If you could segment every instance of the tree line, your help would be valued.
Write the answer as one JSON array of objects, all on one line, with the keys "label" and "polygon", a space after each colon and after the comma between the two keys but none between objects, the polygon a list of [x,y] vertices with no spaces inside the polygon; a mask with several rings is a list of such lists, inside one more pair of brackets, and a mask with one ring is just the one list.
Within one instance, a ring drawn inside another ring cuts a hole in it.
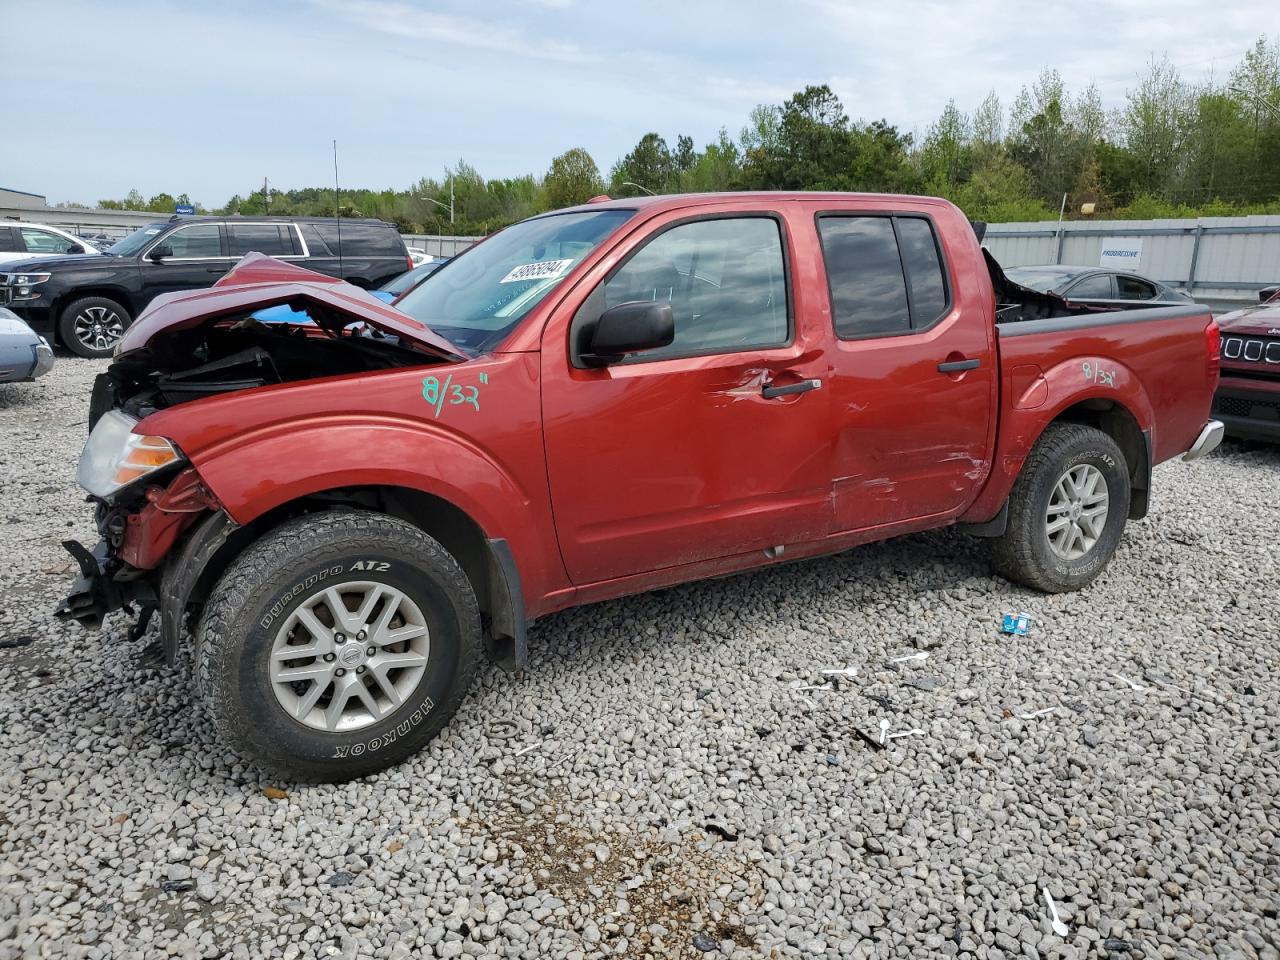
[{"label": "tree line", "polygon": [[[1096,85],[1071,93],[1056,70],[1047,69],[1006,108],[994,91],[968,112],[951,100],[919,140],[884,120],[852,120],[828,85],[808,86],[779,105],[757,105],[736,138],[722,128],[717,139],[698,150],[691,136],[677,135],[673,145],[657,132],[646,133],[604,176],[586,149],[575,147],[554,158],[543,175],[488,180],[462,160],[440,179],[423,178],[404,190],[340,189],[338,212],[343,216],[371,216],[395,222],[402,232],[481,236],[534,213],[580,203],[596,195],[748,190],[821,190],[893,192],[943,196],[957,203],[969,217],[993,222],[1026,221],[1087,216],[1136,219],[1280,213],[1280,45],[1263,36],[1224,78],[1196,84],[1185,81],[1167,58],[1151,61],[1119,109],[1105,111]],[[213,214],[334,216],[336,200],[332,186],[235,195]],[[135,190],[122,200],[103,200],[98,207],[171,211],[188,196],[163,193],[147,199]]]}]

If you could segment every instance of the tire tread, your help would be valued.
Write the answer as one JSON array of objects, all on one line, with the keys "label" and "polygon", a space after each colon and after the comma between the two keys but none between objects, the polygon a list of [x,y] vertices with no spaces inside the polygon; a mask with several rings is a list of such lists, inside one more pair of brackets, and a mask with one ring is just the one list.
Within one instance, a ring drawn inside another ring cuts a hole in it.
[{"label": "tire tread", "polygon": [[480,617],[473,587],[458,563],[438,542],[413,525],[390,516],[367,511],[336,510],[306,515],[287,522],[249,546],[227,569],[214,588],[197,631],[195,658],[197,687],[205,703],[218,736],[241,755],[252,757],[257,765],[294,780],[346,780],[373,772],[406,757],[422,746],[411,738],[392,745],[387,751],[346,760],[340,774],[329,764],[318,764],[285,755],[254,737],[255,727],[238,711],[231,651],[245,625],[238,622],[252,596],[269,585],[281,568],[311,552],[350,540],[354,549],[367,548],[372,538],[381,550],[405,553],[406,558],[433,566],[444,580],[453,601],[462,605],[459,625],[461,644],[458,678],[445,701],[436,706],[423,730],[439,731],[457,711],[479,667],[483,646],[480,637]]},{"label": "tire tread", "polygon": [[[1054,422],[1047,427],[1030,452],[1010,493],[1008,523],[1005,534],[994,541],[992,548],[993,564],[997,573],[1009,580],[1049,593],[1065,592],[1079,587],[1067,586],[1043,568],[1034,555],[1032,536],[1038,533],[1041,520],[1036,509],[1035,485],[1044,472],[1060,464],[1082,445],[1089,443],[1099,444],[1121,464],[1125,463],[1123,454],[1113,439],[1102,431],[1088,425],[1066,422]],[[1097,573],[1107,564],[1105,560],[1099,567]],[[1115,497],[1116,506],[1121,498]]]}]

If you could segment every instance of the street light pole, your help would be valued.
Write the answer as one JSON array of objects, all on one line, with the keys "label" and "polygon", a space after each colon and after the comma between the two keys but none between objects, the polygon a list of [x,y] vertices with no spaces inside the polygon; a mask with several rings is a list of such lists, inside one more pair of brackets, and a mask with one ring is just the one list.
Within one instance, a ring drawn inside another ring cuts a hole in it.
[{"label": "street light pole", "polygon": [[451,199],[450,204],[447,205],[430,197],[424,196],[419,196],[418,199],[424,200],[432,203],[449,212],[451,225],[454,221],[453,199],[451,194]]},{"label": "street light pole", "polygon": [[642,191],[649,196],[655,196],[654,192],[639,184],[629,181],[625,181],[620,185],[633,187]]}]

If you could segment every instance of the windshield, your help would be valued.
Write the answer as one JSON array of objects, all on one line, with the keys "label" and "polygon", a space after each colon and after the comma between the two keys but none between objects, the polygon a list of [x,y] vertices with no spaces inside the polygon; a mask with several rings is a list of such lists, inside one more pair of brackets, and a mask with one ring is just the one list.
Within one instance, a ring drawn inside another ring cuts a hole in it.
[{"label": "windshield", "polygon": [[517,223],[474,247],[433,274],[396,303],[397,309],[424,323],[440,335],[474,353],[482,353],[499,342],[607,236],[634,214],[634,210],[606,210],[545,216]]},{"label": "windshield", "polygon": [[1010,268],[1005,270],[1005,274],[1009,279],[1022,286],[1041,292],[1054,292],[1061,290],[1080,273],[1069,271],[1034,268]]},{"label": "windshield", "polygon": [[429,261],[418,266],[395,277],[378,288],[382,291],[397,296],[416,285],[444,264],[444,260],[438,261]]},{"label": "windshield", "polygon": [[130,256],[138,252],[164,230],[169,225],[166,223],[154,223],[138,230],[112,245],[105,252],[115,256]]}]

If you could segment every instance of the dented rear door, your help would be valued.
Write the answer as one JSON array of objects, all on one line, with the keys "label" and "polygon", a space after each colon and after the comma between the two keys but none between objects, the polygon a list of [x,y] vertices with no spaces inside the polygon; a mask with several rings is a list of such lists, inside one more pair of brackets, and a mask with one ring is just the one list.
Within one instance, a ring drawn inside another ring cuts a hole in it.
[{"label": "dented rear door", "polygon": [[834,498],[837,530],[849,531],[958,514],[973,500],[987,475],[994,436],[998,378],[996,367],[992,297],[979,250],[966,222],[949,207],[924,202],[885,209],[870,198],[819,211],[815,219],[828,277],[833,331]]}]

